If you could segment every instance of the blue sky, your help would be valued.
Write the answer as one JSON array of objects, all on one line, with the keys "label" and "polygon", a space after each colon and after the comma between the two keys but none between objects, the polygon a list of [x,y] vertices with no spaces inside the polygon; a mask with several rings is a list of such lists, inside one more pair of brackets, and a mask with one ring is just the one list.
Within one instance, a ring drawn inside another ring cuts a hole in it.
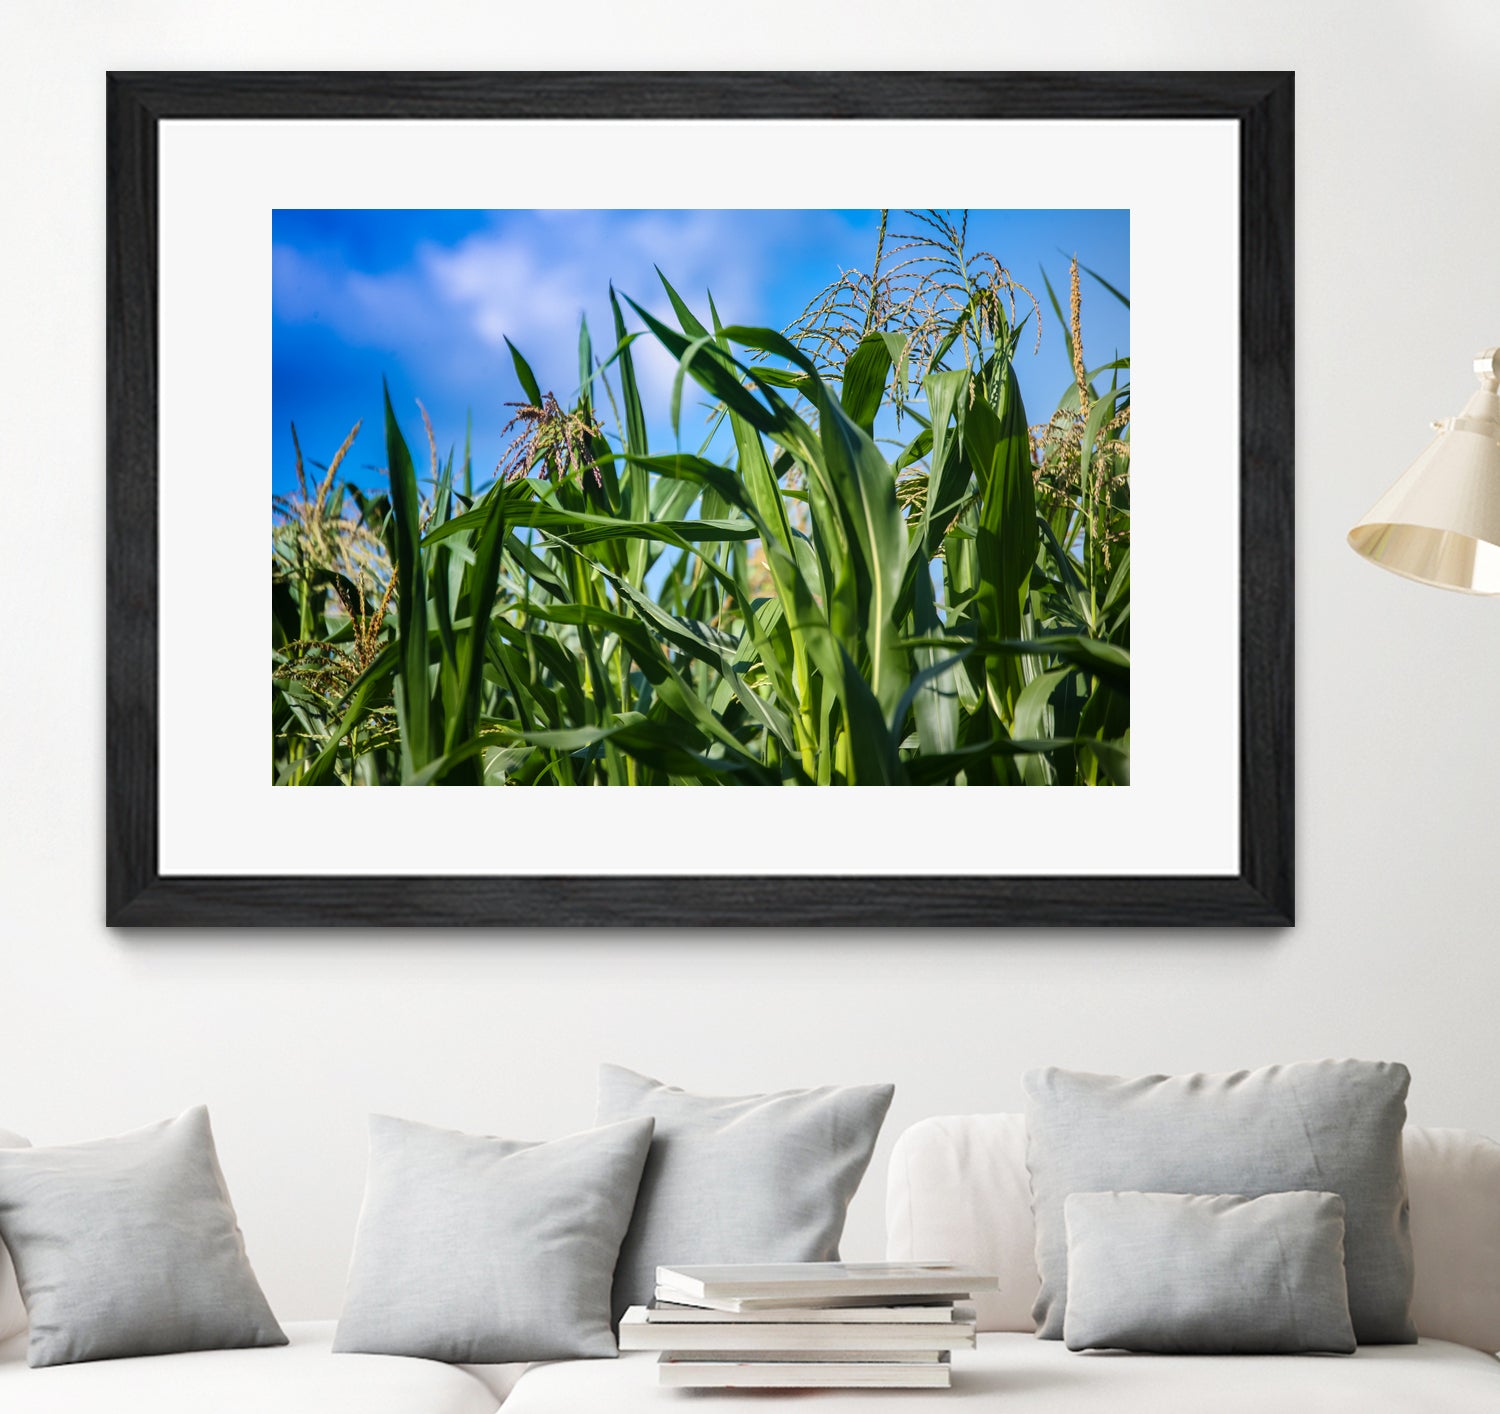
[{"label": "blue sky", "polygon": [[[841,269],[869,269],[879,212],[822,210],[517,210],[279,210],[273,214],[273,490],[286,491],[296,483],[289,425],[294,420],[308,461],[326,462],[357,419],[365,424],[343,470],[350,480],[373,487],[385,462],[380,396],[384,376],[419,468],[427,465],[417,397],[432,416],[441,452],[463,443],[466,414],[472,412],[476,484],[488,481],[505,447],[501,432],[521,394],[504,341],[507,335],[529,360],[541,384],[567,406],[578,384],[577,326],[585,313],[600,357],[614,349],[609,283],[676,325],[653,268],[656,264],[706,320],[709,289],[725,322],[784,328]],[[1072,255],[1129,295],[1129,213],[1125,211],[970,211],[967,249],[990,251],[1043,302],[1042,343],[1036,354],[1032,323],[1022,339],[1019,372],[1030,421],[1045,419],[1072,378],[1064,341],[1044,294],[1043,265],[1066,308],[1068,256]],[[1085,275],[1083,319],[1085,353],[1091,368],[1129,351],[1128,310]],[[668,407],[675,364],[648,334],[634,346],[654,451],[673,450]],[[682,446],[696,452],[704,427],[698,389],[689,382],[683,403]],[[912,218],[891,212],[892,232],[914,230]]]}]

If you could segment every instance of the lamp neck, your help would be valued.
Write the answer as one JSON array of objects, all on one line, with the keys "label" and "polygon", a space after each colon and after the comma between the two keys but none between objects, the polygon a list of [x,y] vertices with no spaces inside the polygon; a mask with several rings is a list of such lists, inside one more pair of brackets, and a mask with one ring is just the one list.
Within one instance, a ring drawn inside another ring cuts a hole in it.
[{"label": "lamp neck", "polygon": [[1492,348],[1477,355],[1473,367],[1480,386],[1471,397],[1462,414],[1443,425],[1446,430],[1460,430],[1473,432],[1500,440],[1500,348]]}]

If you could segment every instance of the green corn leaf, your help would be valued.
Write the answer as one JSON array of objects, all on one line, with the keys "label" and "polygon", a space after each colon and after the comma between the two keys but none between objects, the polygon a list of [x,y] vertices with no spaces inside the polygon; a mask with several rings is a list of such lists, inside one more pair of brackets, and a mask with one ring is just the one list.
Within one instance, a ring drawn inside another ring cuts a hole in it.
[{"label": "green corn leaf", "polygon": [[[981,496],[976,543],[977,570],[976,607],[985,636],[999,641],[1022,638],[1022,613],[1038,545],[1038,537],[1028,429],[1014,367],[1005,365],[1000,412],[993,411],[983,399],[976,399],[965,420],[965,443],[979,481]],[[986,663],[987,694],[993,714],[1008,728],[1023,681],[1014,658],[1004,657]]]},{"label": "green corn leaf", "polygon": [[[505,498],[492,495],[486,504],[487,518],[477,538],[473,564],[466,577],[466,593],[470,618],[468,631],[459,647],[457,669],[459,710],[448,714],[443,751],[450,754],[475,735],[481,712],[481,694],[490,618],[496,601],[501,562],[506,537]],[[463,763],[465,770],[456,775],[443,774],[439,779],[447,783],[478,784],[483,777],[476,761],[467,757]]]},{"label": "green corn leaf", "polygon": [[1118,300],[1126,309],[1130,309],[1130,299],[1103,277],[1080,261],[1079,268],[1102,286],[1108,292]]},{"label": "green corn leaf", "polygon": [[[649,455],[647,424],[620,304],[611,283],[609,295],[617,342],[624,413],[624,431],[625,451],[629,457],[643,458]],[[637,462],[628,464],[623,485],[625,516],[638,521],[652,518],[650,476]],[[638,585],[644,582],[650,546],[643,540],[632,545],[630,551],[630,572],[632,581]]]},{"label": "green corn leaf", "polygon": [[580,318],[578,349],[579,375],[579,407],[585,411],[590,410],[592,402],[591,392],[594,374],[594,363],[591,337],[588,328],[586,315]]},{"label": "green corn leaf", "polygon": [[960,773],[985,762],[1000,761],[1012,762],[1029,754],[1058,752],[1084,744],[1072,739],[1058,738],[1025,739],[995,738],[964,746],[950,754],[933,756],[921,755],[906,763],[906,773],[912,785],[927,785],[949,783]]},{"label": "green corn leaf", "polygon": [[848,653],[841,649],[844,666],[844,702],[847,716],[850,774],[849,784],[866,785],[889,785],[905,783],[905,771],[900,761],[895,737],[890,733],[881,705]]},{"label": "green corn leaf", "polygon": [[387,457],[391,489],[397,579],[397,635],[400,648],[400,670],[396,685],[397,714],[401,724],[403,776],[416,774],[437,752],[430,691],[426,577],[421,544],[421,505],[412,458],[398,425],[386,386],[384,393]]},{"label": "green corn leaf", "polygon": [[927,499],[912,548],[913,557],[926,562],[936,555],[947,529],[969,491],[973,478],[973,471],[964,454],[964,427],[969,377],[966,369],[930,374],[923,381],[931,415],[932,468]]},{"label": "green corn leaf", "polygon": [[542,403],[542,396],[538,382],[529,364],[507,337],[505,341],[511,355],[513,364],[524,393],[532,406],[540,407]]},{"label": "green corn leaf", "polygon": [[1004,656],[1054,658],[1086,670],[1098,677],[1113,690],[1123,695],[1128,693],[1130,659],[1128,650],[1114,644],[1073,634],[1057,634],[1038,639],[1012,640],[966,639],[953,636],[904,639],[899,646],[910,649],[932,646],[947,648],[967,648],[986,656]]},{"label": "green corn leaf", "polygon": [[735,375],[733,362],[714,345],[712,336],[705,330],[688,338],[671,329],[626,296],[627,301],[651,331],[692,377],[712,395],[763,432],[769,433],[776,429],[779,420],[746,389]]},{"label": "green corn leaf", "polygon": [[1129,769],[1129,746],[1128,735],[1119,741],[1090,740],[1079,743],[1078,750],[1081,756],[1092,759],[1114,785],[1128,786],[1130,778]]},{"label": "green corn leaf", "polygon": [[[959,311],[948,325],[943,337],[936,345],[927,370],[928,376],[940,370],[941,362],[954,345],[973,318],[978,307],[981,295],[976,291]],[[968,373],[967,369],[953,371]]]},{"label": "green corn leaf", "polygon": [[335,768],[339,751],[344,740],[364,723],[376,708],[391,697],[393,680],[399,668],[399,660],[395,645],[391,645],[382,651],[356,682],[346,700],[339,705],[340,716],[328,742],[310,765],[299,783],[310,786],[336,785]]},{"label": "green corn leaf", "polygon": [[472,410],[466,416],[465,450],[462,470],[463,482],[462,498],[467,503],[471,502],[473,497],[472,466],[471,450],[472,446]]},{"label": "green corn leaf", "polygon": [[[1051,735],[1051,723],[1048,719],[1050,700],[1055,689],[1075,672],[1072,667],[1043,671],[1024,686],[1017,698],[1013,727],[1014,735],[1019,738],[1043,738]],[[1024,784],[1045,785],[1051,781],[1051,768],[1047,759],[1039,755],[1025,758],[1019,763]]]},{"label": "green corn leaf", "polygon": [[721,724],[669,663],[652,638],[637,621],[587,603],[531,608],[531,616],[545,621],[603,628],[617,635],[630,650],[636,662],[651,683],[663,705],[750,765],[759,765]]},{"label": "green corn leaf", "polygon": [[[457,644],[452,629],[453,608],[462,584],[463,566],[445,546],[432,556],[429,571],[430,594],[438,625],[443,667],[439,677],[445,716],[451,715],[457,708],[456,689]],[[451,454],[440,471],[434,491],[433,509],[430,524],[440,526],[447,521],[452,499],[453,459]]]},{"label": "green corn leaf", "polygon": [[673,521],[684,518],[700,494],[698,487],[689,481],[664,477],[658,479],[651,488],[650,503],[651,513],[649,519]]},{"label": "green corn leaf", "polygon": [[[901,451],[892,465],[895,473],[899,474],[909,466],[916,464],[931,453],[933,446],[933,433],[930,426],[925,426]],[[909,407],[906,415],[916,417]]]},{"label": "green corn leaf", "polygon": [[808,374],[799,370],[789,370],[766,366],[760,366],[757,370],[757,376],[763,382],[773,387],[799,391],[807,384]]},{"label": "green corn leaf", "polygon": [[868,434],[873,435],[874,420],[882,401],[893,363],[891,339],[896,341],[896,357],[900,356],[900,337],[875,332],[865,335],[845,365],[840,396],[842,407],[850,420]]},{"label": "green corn leaf", "polygon": [[[636,538],[654,540],[684,548],[694,541],[741,541],[756,538],[757,526],[747,520],[694,519],[673,521],[633,522],[593,512],[567,510],[547,503],[511,501],[506,510],[509,523],[567,536],[570,543],[582,545]],[[471,533],[483,523],[489,504],[488,498],[474,509],[450,521],[438,530],[430,532],[423,545],[432,547],[460,534]]]},{"label": "green corn leaf", "polygon": [[712,338],[707,328],[697,318],[659,268],[655,266],[658,277],[666,292],[684,332],[691,338]]},{"label": "green corn leaf", "polygon": [[[941,754],[953,751],[957,744],[959,713],[958,679],[962,657],[937,648],[922,647],[915,649],[914,658],[919,669],[906,695],[915,694],[913,703],[918,736],[923,754]],[[942,633],[943,625],[937,609],[929,566],[923,561],[915,580],[913,619],[918,636]],[[898,710],[893,719],[893,729],[900,732],[904,713]]]}]

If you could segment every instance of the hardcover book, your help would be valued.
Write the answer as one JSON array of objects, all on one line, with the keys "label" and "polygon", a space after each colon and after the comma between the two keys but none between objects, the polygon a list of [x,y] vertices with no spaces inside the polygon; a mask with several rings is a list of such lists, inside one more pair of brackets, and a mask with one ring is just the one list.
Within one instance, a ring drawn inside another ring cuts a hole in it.
[{"label": "hardcover book", "polygon": [[893,1308],[890,1302],[900,1302],[900,1309],[909,1310],[922,1306],[936,1312],[950,1312],[954,1303],[969,1296],[969,1292],[942,1293],[937,1295],[867,1296],[838,1296],[820,1297],[808,1295],[756,1298],[728,1298],[696,1296],[669,1286],[657,1285],[654,1292],[655,1308],[685,1306],[710,1312],[778,1318],[787,1311],[825,1311],[837,1316],[838,1312],[867,1310],[879,1313]]},{"label": "hardcover book", "polygon": [[890,1305],[877,1304],[872,1298],[870,1305],[778,1306],[730,1312],[706,1305],[691,1305],[668,1302],[661,1294],[667,1288],[658,1288],[656,1301],[651,1306],[631,1308],[653,1324],[682,1324],[701,1323],[738,1324],[909,1323],[942,1325],[975,1320],[973,1307],[934,1300],[916,1304]]},{"label": "hardcover book", "polygon": [[807,1350],[843,1351],[852,1355],[877,1351],[974,1349],[976,1329],[972,1321],[937,1323],[690,1323],[668,1324],[647,1321],[645,1308],[633,1307],[623,1316],[619,1329],[620,1350],[688,1351],[693,1350],[731,1350],[737,1353]]},{"label": "hardcover book", "polygon": [[658,1381],[661,1386],[685,1388],[796,1388],[835,1387],[894,1388],[950,1388],[950,1368],[945,1355],[935,1362],[906,1363],[886,1362],[836,1362],[768,1363],[672,1359],[664,1355],[658,1366]]},{"label": "hardcover book", "polygon": [[820,1263],[750,1264],[658,1267],[657,1287],[676,1293],[690,1305],[708,1301],[763,1302],[778,1300],[794,1305],[831,1299],[862,1300],[924,1296],[941,1298],[999,1289],[997,1276],[951,1262],[883,1262],[861,1263],[828,1262]]}]

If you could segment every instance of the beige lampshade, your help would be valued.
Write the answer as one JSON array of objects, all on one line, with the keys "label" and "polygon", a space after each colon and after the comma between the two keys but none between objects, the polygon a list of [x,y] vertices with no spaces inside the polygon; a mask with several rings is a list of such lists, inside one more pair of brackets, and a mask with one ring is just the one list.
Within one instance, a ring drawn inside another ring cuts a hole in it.
[{"label": "beige lampshade", "polygon": [[1370,561],[1403,576],[1438,587],[1479,594],[1500,594],[1500,349],[1490,349],[1476,358],[1474,368],[1481,385],[1461,415],[1438,424],[1439,435],[1347,536],[1351,547]]}]

